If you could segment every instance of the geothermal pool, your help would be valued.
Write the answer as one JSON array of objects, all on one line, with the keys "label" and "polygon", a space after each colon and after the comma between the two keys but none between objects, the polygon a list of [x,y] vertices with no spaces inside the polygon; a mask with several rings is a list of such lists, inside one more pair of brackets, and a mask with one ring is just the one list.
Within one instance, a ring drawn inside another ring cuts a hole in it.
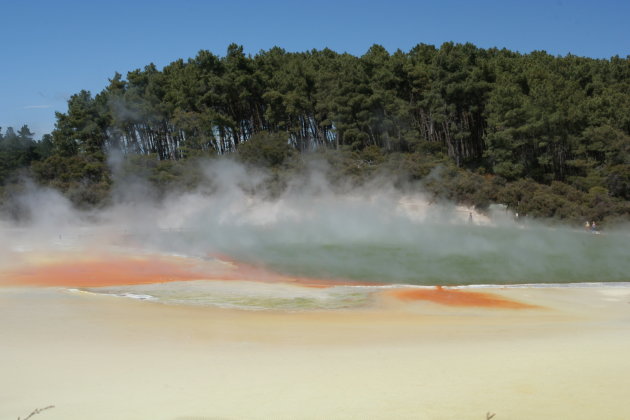
[{"label": "geothermal pool", "polygon": [[272,201],[256,196],[256,177],[225,169],[211,175],[217,191],[179,194],[154,200],[133,186],[108,208],[92,212],[78,211],[52,190],[27,192],[21,203],[29,222],[0,224],[0,418],[26,416],[36,408],[55,406],[38,415],[43,419],[161,419],[176,420],[208,418],[394,418],[477,419],[496,414],[496,419],[566,418],[584,420],[595,418],[630,418],[626,395],[630,385],[630,264],[627,228],[607,226],[597,235],[582,230],[519,219],[505,209],[483,215],[470,209],[401,194],[387,186],[338,195],[315,175]]},{"label": "geothermal pool", "polygon": [[577,287],[586,288],[601,285],[612,287],[628,287],[630,268],[624,245],[628,238],[623,232],[595,235],[575,229],[513,226],[474,226],[463,224],[418,225],[413,232],[388,232],[379,244],[371,237],[309,237],[308,233],[295,230],[293,236],[272,229],[251,227],[242,235],[247,241],[218,241],[203,230],[165,230],[116,236],[104,242],[98,231],[88,230],[55,238],[52,242],[27,245],[28,236],[14,235],[15,243],[4,254],[5,262],[0,279],[5,286],[44,286],[61,288],[72,293],[90,293],[179,305],[211,306],[252,310],[346,310],[370,307],[390,298],[403,302],[422,301],[453,306],[491,306],[519,309],[534,307],[526,302],[512,302],[486,292],[484,288],[498,287],[509,288]]},{"label": "geothermal pool", "polygon": [[83,229],[45,232],[13,228],[0,246],[0,369],[0,417],[15,418],[39,408],[53,406],[40,415],[51,420],[73,418],[111,419],[274,418],[418,418],[455,419],[482,418],[496,412],[496,418],[565,418],[588,420],[600,416],[629,418],[625,395],[630,386],[630,304],[623,232],[594,235],[574,229],[512,226],[470,226],[464,223],[439,225],[408,224],[406,229],[345,230],[248,226],[128,231],[90,226]]}]

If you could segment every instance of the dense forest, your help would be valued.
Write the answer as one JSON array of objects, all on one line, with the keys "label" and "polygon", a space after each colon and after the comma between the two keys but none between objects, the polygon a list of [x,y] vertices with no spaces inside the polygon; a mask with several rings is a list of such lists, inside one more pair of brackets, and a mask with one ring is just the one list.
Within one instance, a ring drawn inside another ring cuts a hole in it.
[{"label": "dense forest", "polygon": [[58,113],[55,131],[36,142],[26,125],[16,133],[11,127],[0,133],[0,193],[6,208],[25,176],[62,191],[81,207],[106,205],[115,180],[106,156],[115,149],[125,155],[124,171],[145,176],[161,189],[195,188],[199,181],[194,162],[226,155],[249,165],[265,166],[274,173],[272,191],[281,191],[283,182],[303,169],[307,159],[318,158],[328,162],[331,180],[360,183],[379,173],[394,177],[400,185],[430,192],[437,199],[452,200],[485,209],[490,203],[503,203],[524,215],[561,219],[575,223],[585,220],[625,220],[630,214],[630,58],[595,59],[572,56],[552,56],[543,51],[522,54],[503,49],[482,49],[470,44],[445,43],[439,48],[421,43],[408,52],[390,52],[376,44],[360,57],[327,49],[293,53],[276,47],[253,56],[244,54],[242,46],[231,44],[224,57],[202,50],[193,58],[176,60],[160,70],[154,64],[112,77],[105,89],[94,96],[85,90],[70,97],[66,113]]}]

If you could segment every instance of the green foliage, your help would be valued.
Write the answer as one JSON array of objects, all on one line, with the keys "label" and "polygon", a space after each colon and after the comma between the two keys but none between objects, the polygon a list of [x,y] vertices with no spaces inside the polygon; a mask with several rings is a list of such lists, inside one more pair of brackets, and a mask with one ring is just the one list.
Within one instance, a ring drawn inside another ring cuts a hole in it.
[{"label": "green foliage", "polygon": [[[146,170],[151,181],[162,188],[186,187],[196,179],[181,161],[234,153],[244,163],[270,168],[281,186],[299,165],[300,155],[320,154],[333,169],[335,180],[355,184],[379,173],[395,174],[398,179],[420,180],[435,196],[484,207],[493,202],[505,203],[527,215],[575,220],[582,217],[611,217],[627,210],[630,188],[630,58],[592,59],[572,56],[554,57],[542,51],[525,54],[447,42],[438,48],[420,43],[408,52],[391,52],[376,44],[359,57],[327,50],[292,53],[276,47],[249,57],[239,45],[231,44],[222,58],[204,50],[188,60],[179,59],[159,70],[153,63],[123,75],[116,72],[105,89],[94,97],[86,90],[70,97],[66,113],[58,113],[55,131],[36,143],[27,129],[0,133],[0,183],[30,166],[38,180],[66,191],[84,191],[86,202],[97,202],[111,182],[104,157],[109,150],[120,150],[124,155],[148,157],[134,170]],[[83,190],[81,186],[95,186],[96,195]]]},{"label": "green foliage", "polygon": [[156,155],[132,155],[123,159],[112,176],[113,181],[125,189],[126,183],[140,181],[147,181],[154,189],[157,194],[164,194],[173,191],[181,192],[184,191],[190,191],[200,186],[203,179],[201,168],[201,162],[193,158],[186,160],[159,160]]},{"label": "green foliage", "polygon": [[52,150],[50,136],[45,136],[39,143],[33,139],[33,134],[26,124],[16,133],[12,127],[8,127],[4,135],[0,132],[0,185],[9,181],[13,175],[15,175],[29,167],[31,163],[45,158],[50,155]]},{"label": "green foliage", "polygon": [[293,149],[289,144],[286,134],[276,133],[278,134],[272,134],[265,132],[259,132],[246,142],[240,144],[238,151],[238,156],[241,161],[248,164],[264,167],[278,167],[284,163],[293,153]]},{"label": "green foliage", "polygon": [[100,206],[107,201],[111,184],[108,169],[101,156],[80,155],[70,156],[63,156],[56,153],[44,160],[33,163],[32,170],[35,179],[41,184],[57,189],[65,194],[76,204],[80,207],[89,207]]}]

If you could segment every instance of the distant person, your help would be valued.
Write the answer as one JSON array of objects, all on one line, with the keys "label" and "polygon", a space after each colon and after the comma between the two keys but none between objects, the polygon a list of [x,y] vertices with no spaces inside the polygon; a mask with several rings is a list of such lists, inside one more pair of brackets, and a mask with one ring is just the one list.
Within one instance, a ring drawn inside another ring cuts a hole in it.
[{"label": "distant person", "polygon": [[596,221],[592,221],[591,226],[591,232],[595,233],[596,231],[597,233],[597,226],[595,222]]},{"label": "distant person", "polygon": [[589,221],[586,221],[584,226],[585,230],[588,230],[586,231],[590,230],[591,227]]},{"label": "distant person", "polygon": [[469,214],[468,223],[471,224],[473,223],[473,219],[472,212],[469,212]]}]

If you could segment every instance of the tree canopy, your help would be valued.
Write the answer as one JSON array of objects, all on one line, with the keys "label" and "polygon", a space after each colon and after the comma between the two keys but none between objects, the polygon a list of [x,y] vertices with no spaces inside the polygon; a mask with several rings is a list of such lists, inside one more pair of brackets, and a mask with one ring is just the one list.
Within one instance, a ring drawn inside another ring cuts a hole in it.
[{"label": "tree canopy", "polygon": [[[114,74],[106,88],[95,96],[84,90],[69,98],[67,112],[57,114],[56,129],[40,143],[34,141],[26,125],[17,134],[10,128],[0,138],[0,181],[6,182],[8,175],[20,167],[31,166],[36,179],[67,191],[80,184],[106,193],[111,182],[104,156],[114,148],[126,155],[145,156],[160,162],[184,161],[198,157],[234,154],[249,163],[272,166],[312,153],[338,154],[337,162],[368,169],[381,165],[416,180],[426,180],[424,188],[432,188],[426,177],[437,166],[447,169],[440,185],[448,198],[481,204],[496,201],[525,209],[533,215],[566,218],[601,217],[626,214],[630,197],[630,57],[605,60],[571,56],[552,56],[543,51],[522,54],[503,49],[483,49],[470,44],[446,43],[439,47],[420,43],[408,52],[390,52],[376,44],[360,57],[327,49],[290,53],[278,46],[251,56],[244,54],[242,45],[230,44],[222,57],[202,49],[194,58],[176,60],[160,70],[153,64],[121,74]],[[85,200],[93,204],[103,199],[102,194]],[[595,211],[602,201],[610,210]]]}]

